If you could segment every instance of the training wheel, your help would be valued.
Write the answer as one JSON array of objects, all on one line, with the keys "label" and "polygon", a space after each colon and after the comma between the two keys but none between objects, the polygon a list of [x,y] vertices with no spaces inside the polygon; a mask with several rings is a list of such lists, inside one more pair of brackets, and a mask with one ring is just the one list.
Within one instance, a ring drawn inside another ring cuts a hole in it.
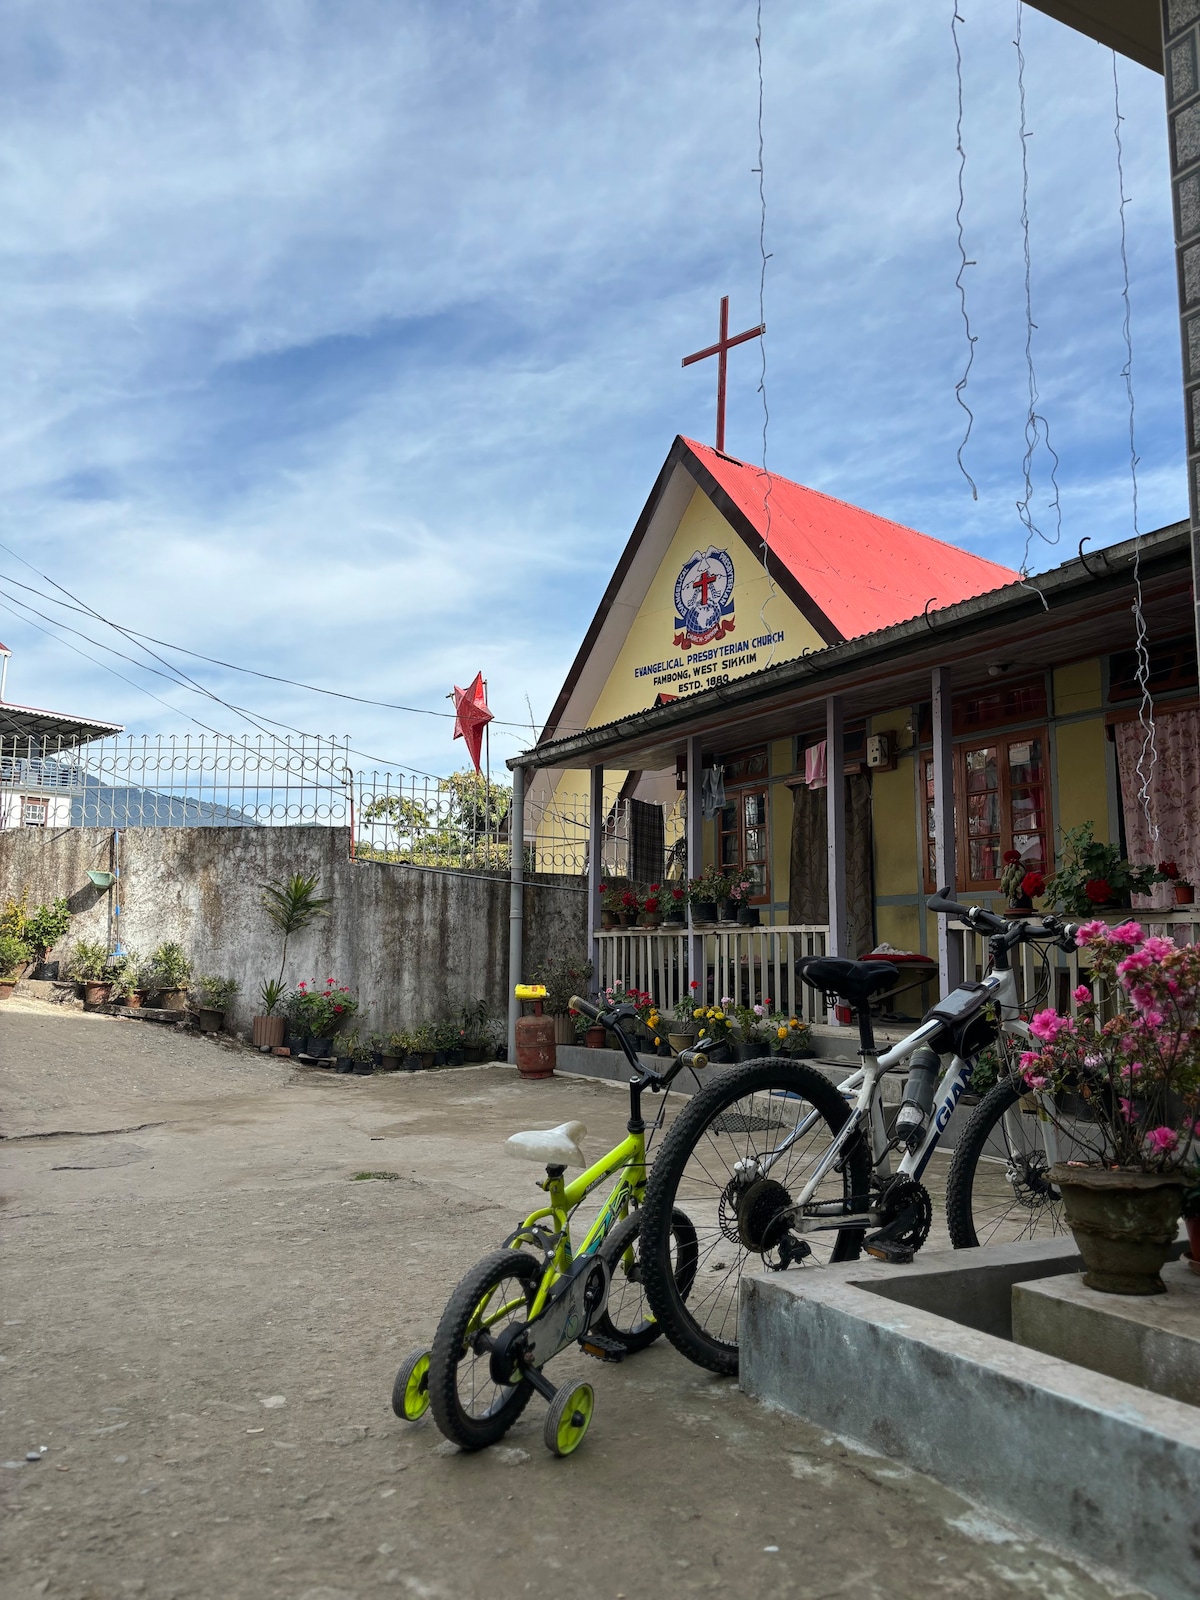
[{"label": "training wheel", "polygon": [[429,1388],[430,1352],[424,1348],[410,1353],[405,1359],[398,1372],[393,1386],[392,1407],[398,1417],[411,1422],[417,1422],[427,1412],[430,1403]]},{"label": "training wheel", "polygon": [[547,1413],[544,1428],[544,1443],[555,1456],[564,1457],[572,1453],[582,1441],[588,1431],[594,1407],[594,1392],[591,1385],[585,1382],[574,1385],[564,1385],[556,1393]]}]

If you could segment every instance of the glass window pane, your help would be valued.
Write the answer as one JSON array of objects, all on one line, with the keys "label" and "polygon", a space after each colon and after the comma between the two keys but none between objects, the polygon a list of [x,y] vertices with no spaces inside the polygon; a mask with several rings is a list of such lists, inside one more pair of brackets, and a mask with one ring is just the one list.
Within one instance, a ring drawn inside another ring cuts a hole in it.
[{"label": "glass window pane", "polygon": [[744,797],[744,816],[747,824],[764,824],[766,820],[766,796],[762,794],[751,794]]},{"label": "glass window pane", "polygon": [[736,865],[739,858],[737,834],[724,834],[721,840],[721,866],[727,866]]},{"label": "glass window pane", "polygon": [[1022,832],[1013,834],[1012,848],[1020,853],[1024,865],[1030,870],[1042,870],[1044,866],[1044,844],[1042,835]]},{"label": "glass window pane", "polygon": [[999,834],[1000,828],[999,794],[992,793],[969,794],[967,798],[969,831],[972,835]]},{"label": "glass window pane", "polygon": [[745,838],[745,853],[747,862],[764,860],[766,856],[766,829],[759,827],[747,827]]},{"label": "glass window pane", "polygon": [[996,880],[1000,874],[1000,846],[998,840],[973,839],[969,841],[969,875],[972,881]]},{"label": "glass window pane", "polygon": [[1040,739],[1012,741],[1008,748],[1010,783],[1017,785],[1039,782],[1043,778],[1042,759],[1042,745]]},{"label": "glass window pane", "polygon": [[998,753],[996,747],[986,747],[981,749],[966,751],[966,785],[969,792],[980,792],[998,788]]},{"label": "glass window pane", "polygon": [[750,895],[753,899],[765,895],[765,866],[761,863],[750,863],[744,868],[744,873],[751,886]]}]

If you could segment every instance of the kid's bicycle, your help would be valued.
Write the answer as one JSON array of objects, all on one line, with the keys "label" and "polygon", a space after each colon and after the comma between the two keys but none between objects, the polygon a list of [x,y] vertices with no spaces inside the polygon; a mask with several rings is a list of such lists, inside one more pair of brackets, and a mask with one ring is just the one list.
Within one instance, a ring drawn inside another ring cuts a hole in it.
[{"label": "kid's bicycle", "polygon": [[[535,1391],[548,1402],[543,1441],[556,1456],[570,1455],[586,1436],[594,1408],[593,1386],[585,1382],[554,1386],[544,1372],[550,1359],[573,1344],[602,1361],[617,1361],[650,1345],[662,1331],[646,1307],[641,1268],[640,1207],[647,1180],[647,1130],[640,1103],[645,1089],[661,1093],[685,1067],[701,1068],[708,1063],[699,1045],[678,1055],[661,1075],[640,1062],[622,1025],[637,1018],[630,1004],[606,1012],[575,996],[570,1007],[604,1024],[615,1036],[632,1070],[626,1139],[588,1167],[578,1144],[588,1131],[581,1121],[515,1134],[505,1144],[512,1155],[544,1165],[547,1203],[528,1215],[496,1251],[479,1261],[459,1283],[441,1316],[431,1348],[413,1351],[398,1369],[391,1402],[398,1417],[415,1422],[430,1409],[441,1432],[464,1450],[474,1451],[497,1442],[518,1419]],[[696,1272],[697,1235],[686,1213],[675,1207],[664,1225],[663,1258],[677,1293],[686,1301]],[[572,1215],[587,1196],[615,1172],[619,1177],[600,1213],[576,1249],[571,1234]],[[524,985],[516,991],[521,999],[541,999],[545,989]],[[587,1168],[569,1184],[564,1175],[568,1167]],[[661,1123],[665,1099],[649,1133]]]},{"label": "kid's bicycle", "polygon": [[[642,1269],[649,1307],[676,1347],[700,1365],[727,1375],[738,1370],[738,1290],[743,1269],[756,1256],[771,1270],[857,1259],[862,1249],[885,1261],[908,1262],[929,1236],[932,1203],[921,1179],[986,1046],[1029,1048],[1030,1030],[1022,1018],[1010,954],[1018,945],[1042,943],[1047,974],[1049,946],[1075,949],[1075,928],[1052,916],[1013,923],[984,909],[961,906],[943,889],[927,906],[989,935],[990,970],[981,982],[964,984],[939,1000],[907,1037],[881,1054],[875,1049],[870,998],[896,981],[897,969],[884,962],[808,957],[796,964],[804,981],[857,1012],[862,1066],[837,1085],[809,1064],[766,1057],[717,1074],[681,1111],[664,1140],[646,1189],[641,1218]],[[1021,1237],[1062,1228],[1061,1197],[1048,1178],[1058,1154],[1053,1125],[1016,1075],[1003,1076],[980,1102],[957,1144],[947,1181],[947,1221],[954,1246],[971,1246],[1005,1228]],[[683,1283],[671,1272],[671,1221],[679,1207],[686,1207],[698,1243],[694,1266]],[[907,1065],[908,1077],[899,1109],[889,1127],[881,1092],[883,1075]]]}]

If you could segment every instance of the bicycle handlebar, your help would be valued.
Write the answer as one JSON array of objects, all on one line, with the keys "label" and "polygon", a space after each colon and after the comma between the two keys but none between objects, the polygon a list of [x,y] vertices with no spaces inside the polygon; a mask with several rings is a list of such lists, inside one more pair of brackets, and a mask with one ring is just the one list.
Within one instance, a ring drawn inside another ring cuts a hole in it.
[{"label": "bicycle handlebar", "polygon": [[1065,949],[1074,949],[1076,927],[1049,913],[1043,914],[1040,927],[1033,928],[1023,921],[1012,922],[981,907],[968,907],[951,898],[952,889],[948,886],[941,889],[926,902],[928,909],[940,915],[955,916],[976,930],[994,935],[1005,934],[1012,945],[1040,936],[1053,938]]},{"label": "bicycle handlebar", "polygon": [[600,1008],[588,1001],[576,995],[571,995],[569,1002],[569,1009],[580,1013],[594,1020],[598,1020],[601,1015]]}]

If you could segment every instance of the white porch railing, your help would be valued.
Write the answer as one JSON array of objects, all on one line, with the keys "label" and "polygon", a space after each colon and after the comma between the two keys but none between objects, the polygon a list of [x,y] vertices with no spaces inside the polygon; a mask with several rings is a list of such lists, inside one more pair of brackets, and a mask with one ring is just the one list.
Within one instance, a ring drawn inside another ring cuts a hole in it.
[{"label": "white porch railing", "polygon": [[[1072,993],[1078,984],[1090,982],[1088,968],[1081,969],[1078,952],[1067,953],[1054,946],[1048,947],[1049,981],[1039,953],[1045,946],[1021,945],[1014,953],[1014,966],[1022,1005],[1029,1004],[1036,996],[1040,1005],[1052,1007],[1063,1014],[1076,1015],[1077,1006]],[[1122,913],[1121,920],[1135,920],[1149,934],[1168,937],[1179,945],[1195,943],[1200,937],[1200,905],[1160,910],[1133,910]],[[988,954],[987,937],[956,921],[950,927],[961,935],[963,947],[965,981],[971,982],[980,980],[987,970]]]},{"label": "white porch railing", "polygon": [[693,978],[697,983],[696,997],[710,1003],[728,997],[736,1006],[748,1006],[770,999],[772,1010],[810,1022],[826,1020],[821,998],[795,974],[795,962],[803,956],[826,954],[828,929],[824,925],[697,929],[694,937],[703,943],[703,970],[693,973],[690,966],[691,938],[686,927],[615,930],[596,934],[596,977],[600,991],[616,985],[647,991],[663,1012],[670,1012],[688,992]]}]

